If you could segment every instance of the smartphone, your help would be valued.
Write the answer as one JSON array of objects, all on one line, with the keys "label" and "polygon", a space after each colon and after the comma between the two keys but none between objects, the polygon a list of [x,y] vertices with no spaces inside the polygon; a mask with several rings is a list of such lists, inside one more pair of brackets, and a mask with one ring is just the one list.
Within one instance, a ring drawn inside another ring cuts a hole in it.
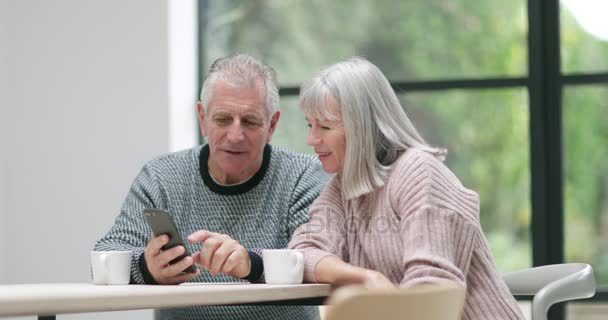
[{"label": "smartphone", "polygon": [[[182,245],[187,250],[181,255],[169,262],[173,264],[190,255],[186,247],[183,242],[181,237],[169,212],[161,209],[144,209],[144,215],[147,222],[156,237],[165,234],[169,236],[169,242],[162,247],[162,250],[167,250],[178,245]],[[186,273],[196,273],[196,268],[194,264],[182,271]]]}]

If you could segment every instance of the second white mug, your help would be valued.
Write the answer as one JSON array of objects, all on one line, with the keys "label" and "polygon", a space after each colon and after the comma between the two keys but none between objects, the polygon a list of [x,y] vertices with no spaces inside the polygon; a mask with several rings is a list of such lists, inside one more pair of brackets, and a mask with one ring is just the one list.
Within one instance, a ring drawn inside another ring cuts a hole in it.
[{"label": "second white mug", "polygon": [[132,251],[93,251],[91,254],[91,260],[93,275],[93,280],[94,284],[103,285],[124,285],[129,284],[130,279],[131,261],[133,253]]},{"label": "second white mug", "polygon": [[298,284],[303,282],[303,275],[304,263],[303,254],[300,250],[280,249],[275,249],[271,250],[263,250],[263,260],[266,283],[271,284]]}]

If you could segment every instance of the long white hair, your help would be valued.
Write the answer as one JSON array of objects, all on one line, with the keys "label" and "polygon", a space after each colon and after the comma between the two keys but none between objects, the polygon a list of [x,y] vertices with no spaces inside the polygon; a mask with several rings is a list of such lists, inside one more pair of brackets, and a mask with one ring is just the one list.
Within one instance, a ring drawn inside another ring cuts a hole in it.
[{"label": "long white hair", "polygon": [[344,168],[340,174],[343,196],[347,199],[352,199],[370,192],[375,188],[383,186],[390,171],[390,166],[407,148],[417,148],[430,153],[443,160],[447,152],[446,150],[429,146],[420,135],[406,114],[389,82],[380,70],[366,59],[356,57],[331,65],[303,84],[300,93],[300,106],[306,115],[317,119],[334,120],[338,117],[326,109],[328,96],[334,98],[340,105],[346,137],[346,146]]}]

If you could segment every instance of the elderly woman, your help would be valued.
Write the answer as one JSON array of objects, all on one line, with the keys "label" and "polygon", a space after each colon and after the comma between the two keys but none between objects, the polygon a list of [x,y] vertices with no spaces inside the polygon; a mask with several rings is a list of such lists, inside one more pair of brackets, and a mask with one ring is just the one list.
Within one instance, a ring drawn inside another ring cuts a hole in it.
[{"label": "elderly woman", "polygon": [[517,304],[496,269],[490,249],[479,222],[479,199],[476,193],[464,187],[455,175],[442,162],[446,151],[429,146],[421,137],[404,111],[386,78],[376,66],[360,57],[330,66],[302,85],[300,103],[310,127],[307,144],[314,147],[325,171],[336,174],[310,209],[310,221],[296,230],[289,244],[290,248],[303,250],[305,258],[305,281],[337,284],[363,284],[369,286],[397,286],[407,287],[451,281],[465,286],[467,291],[463,319],[524,319]]}]

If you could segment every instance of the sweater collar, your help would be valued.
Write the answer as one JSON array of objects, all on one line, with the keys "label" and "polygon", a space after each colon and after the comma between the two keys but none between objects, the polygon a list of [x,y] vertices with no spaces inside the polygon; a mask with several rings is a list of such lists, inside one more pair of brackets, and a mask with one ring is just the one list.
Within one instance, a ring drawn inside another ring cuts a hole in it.
[{"label": "sweater collar", "polygon": [[199,156],[199,171],[202,179],[206,186],[212,191],[218,194],[227,195],[238,195],[249,191],[258,185],[264,178],[270,164],[270,158],[272,149],[270,145],[266,144],[263,151],[263,160],[260,169],[248,180],[240,184],[228,186],[221,185],[215,182],[211,176],[208,169],[209,150],[209,146],[207,143],[201,150]]}]

